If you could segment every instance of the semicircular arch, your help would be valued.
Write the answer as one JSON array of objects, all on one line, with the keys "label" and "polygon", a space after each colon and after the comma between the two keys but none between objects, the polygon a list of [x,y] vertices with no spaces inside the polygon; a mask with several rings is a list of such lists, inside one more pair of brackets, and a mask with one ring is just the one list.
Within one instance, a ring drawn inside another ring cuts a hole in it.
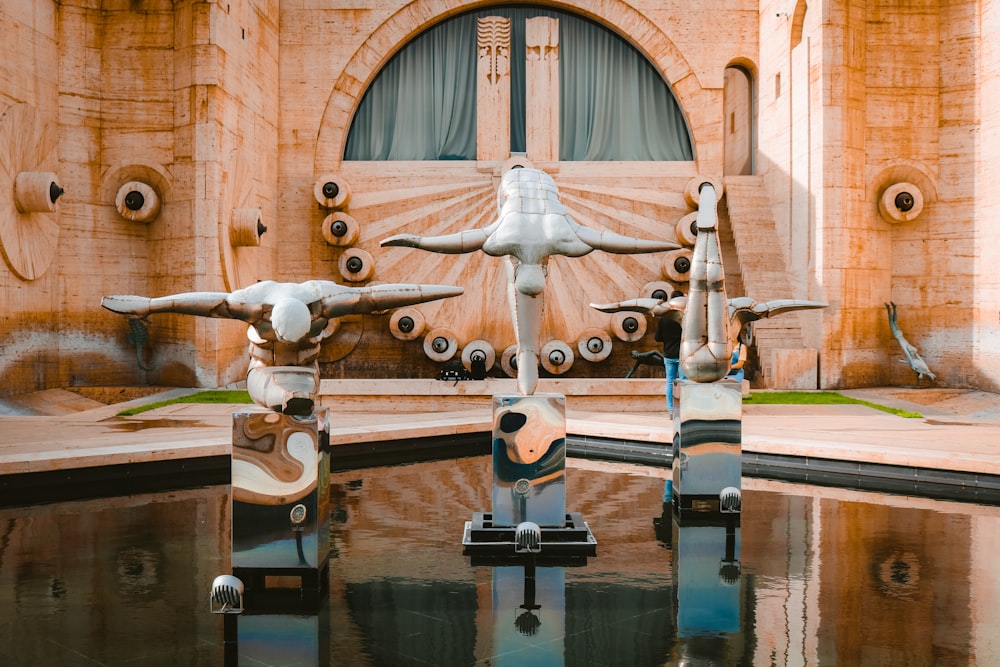
[{"label": "semicircular arch", "polygon": [[[366,90],[387,62],[412,39],[435,24],[464,11],[489,8],[490,3],[469,4],[454,0],[442,3],[434,0],[417,0],[396,12],[377,27],[352,56],[333,85],[319,128],[314,159],[315,174],[335,170],[340,166],[347,135],[355,112]],[[701,83],[687,60],[664,32],[643,15],[621,0],[612,0],[604,5],[606,10],[601,13],[560,5],[538,2],[539,6],[567,11],[598,22],[616,33],[637,49],[659,70],[671,88],[688,123],[696,161],[707,139],[702,137],[708,125],[693,117],[687,110],[700,108],[698,97],[704,93]],[[629,26],[628,32],[622,26]]]}]

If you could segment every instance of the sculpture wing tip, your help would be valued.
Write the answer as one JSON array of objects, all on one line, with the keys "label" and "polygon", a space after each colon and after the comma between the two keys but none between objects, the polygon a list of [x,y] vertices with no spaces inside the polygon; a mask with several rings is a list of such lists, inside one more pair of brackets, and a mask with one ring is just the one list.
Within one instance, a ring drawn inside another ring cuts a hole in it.
[{"label": "sculpture wing tip", "polygon": [[464,288],[459,286],[441,285],[427,285],[419,287],[423,293],[434,299],[450,298],[464,294]]},{"label": "sculpture wing tip", "polygon": [[101,304],[104,308],[121,315],[139,317],[149,314],[149,299],[145,297],[141,297],[132,295],[111,295],[102,297]]},{"label": "sculpture wing tip", "polygon": [[658,300],[649,298],[641,298],[605,304],[598,304],[590,303],[591,307],[602,312],[606,312],[611,313],[625,311],[636,311],[649,314],[656,305],[660,303]]},{"label": "sculpture wing tip", "polygon": [[380,247],[416,247],[415,236],[408,234],[398,234],[385,239],[380,242]]},{"label": "sculpture wing tip", "polygon": [[619,305],[618,303],[605,304],[589,303],[590,307],[599,311],[604,312],[614,312],[618,309]]}]

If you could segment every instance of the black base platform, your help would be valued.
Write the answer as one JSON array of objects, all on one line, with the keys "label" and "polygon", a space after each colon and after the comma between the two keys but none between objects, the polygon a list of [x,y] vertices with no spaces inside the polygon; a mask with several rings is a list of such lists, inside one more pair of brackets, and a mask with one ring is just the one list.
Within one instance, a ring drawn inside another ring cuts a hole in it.
[{"label": "black base platform", "polygon": [[[242,581],[245,587],[245,608],[258,611],[265,610],[269,613],[291,613],[299,611],[309,611],[318,607],[329,591],[329,559],[325,559],[319,568],[246,567],[233,567],[233,575]],[[269,585],[268,578],[284,578],[282,585]],[[287,585],[297,578],[299,585]]]},{"label": "black base platform", "polygon": [[[494,526],[491,512],[475,512],[472,521],[466,522],[462,540],[463,554],[473,557],[473,563],[505,561],[520,562],[525,555],[515,553],[515,526]],[[570,563],[596,555],[597,542],[580,512],[566,513],[566,521],[563,527],[541,527],[541,552],[532,554],[537,562],[557,561]]]}]

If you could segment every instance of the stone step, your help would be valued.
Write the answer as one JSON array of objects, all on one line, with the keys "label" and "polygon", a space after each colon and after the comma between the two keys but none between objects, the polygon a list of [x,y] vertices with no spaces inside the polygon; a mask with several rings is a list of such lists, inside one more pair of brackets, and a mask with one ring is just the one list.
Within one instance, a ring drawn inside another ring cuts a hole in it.
[{"label": "stone step", "polygon": [[[727,236],[732,239],[745,294],[759,300],[793,298],[794,292],[791,281],[785,269],[786,261],[779,243],[763,178],[759,176],[726,177],[726,202],[730,224]],[[754,337],[765,386],[770,386],[769,380],[774,374],[771,365],[773,349],[799,349],[804,347],[804,339],[797,315],[793,313],[786,313],[776,320],[760,320],[754,324]]]}]

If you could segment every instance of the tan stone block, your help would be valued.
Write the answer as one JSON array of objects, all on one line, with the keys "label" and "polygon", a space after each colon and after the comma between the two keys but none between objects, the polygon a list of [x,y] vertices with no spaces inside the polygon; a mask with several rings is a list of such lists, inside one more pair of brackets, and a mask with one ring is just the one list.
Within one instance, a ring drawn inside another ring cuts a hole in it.
[{"label": "tan stone block", "polygon": [[[952,86],[942,89],[940,96],[941,111],[940,115],[943,124],[975,124],[979,118],[979,113],[985,109],[975,104],[976,94],[976,88],[972,83]],[[973,137],[966,137],[969,143],[973,143]]]},{"label": "tan stone block", "polygon": [[771,376],[769,380],[770,387],[776,389],[801,390],[810,390],[818,388],[819,359],[817,349],[772,349]]},{"label": "tan stone block", "polygon": [[869,268],[858,267],[845,271],[842,280],[842,293],[845,304],[851,304],[863,309],[867,307],[881,307],[888,299],[891,286],[891,274],[888,267],[877,266]]},{"label": "tan stone block", "polygon": [[866,116],[867,125],[888,126],[901,124],[911,127],[937,127],[939,102],[936,89],[919,88],[911,87],[902,89],[894,88],[874,88],[868,87],[867,92],[868,106]]}]

